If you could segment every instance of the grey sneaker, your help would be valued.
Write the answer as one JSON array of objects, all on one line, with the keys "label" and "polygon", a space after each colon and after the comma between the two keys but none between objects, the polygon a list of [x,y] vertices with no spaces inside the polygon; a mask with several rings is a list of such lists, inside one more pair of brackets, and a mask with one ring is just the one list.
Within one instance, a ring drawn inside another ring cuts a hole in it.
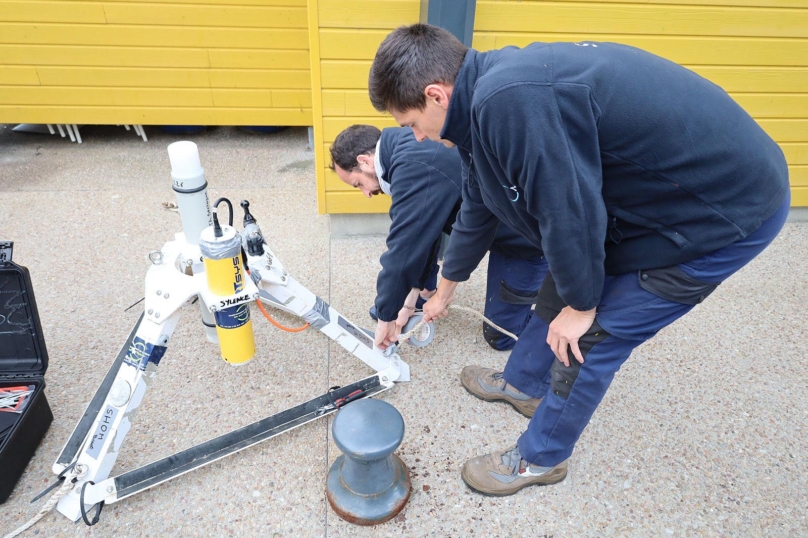
[{"label": "grey sneaker", "polygon": [[533,398],[517,390],[505,381],[502,373],[490,368],[485,368],[478,366],[466,366],[461,372],[460,377],[461,383],[467,391],[478,398],[488,401],[504,401],[510,404],[522,414],[528,418],[532,417],[542,400],[541,398]]},{"label": "grey sneaker", "polygon": [[487,495],[498,496],[504,496],[513,494],[525,487],[533,485],[548,485],[558,483],[565,479],[567,472],[567,459],[553,467],[542,467],[530,464],[522,459],[517,446],[502,452],[498,452],[474,458],[466,462],[462,468],[461,475],[466,484],[474,490]]}]

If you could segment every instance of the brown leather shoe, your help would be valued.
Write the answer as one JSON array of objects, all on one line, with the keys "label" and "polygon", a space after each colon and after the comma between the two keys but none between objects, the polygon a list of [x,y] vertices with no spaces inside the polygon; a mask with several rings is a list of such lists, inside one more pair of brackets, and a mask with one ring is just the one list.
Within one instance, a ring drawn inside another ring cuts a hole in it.
[{"label": "brown leather shoe", "polygon": [[507,383],[503,378],[502,373],[490,368],[485,368],[476,366],[466,366],[461,372],[460,377],[461,383],[467,391],[478,398],[487,401],[503,401],[512,405],[515,409],[528,418],[532,417],[542,400],[541,398],[533,398],[519,391]]},{"label": "brown leather shoe", "polygon": [[565,479],[567,472],[567,459],[553,467],[542,467],[529,464],[521,458],[518,447],[514,447],[510,449],[474,458],[466,462],[462,468],[461,475],[466,484],[471,488],[486,495],[497,496],[504,496],[513,494],[525,487],[535,485],[548,485],[558,483]]}]

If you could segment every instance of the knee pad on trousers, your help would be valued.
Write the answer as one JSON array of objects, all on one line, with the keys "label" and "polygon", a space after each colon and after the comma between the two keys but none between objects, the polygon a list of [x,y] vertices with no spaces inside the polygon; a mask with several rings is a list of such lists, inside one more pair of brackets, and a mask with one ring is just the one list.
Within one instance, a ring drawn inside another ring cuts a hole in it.
[{"label": "knee pad on trousers", "polygon": [[[569,396],[582,366],[575,357],[568,345],[568,358],[570,366],[566,366],[556,358],[550,370],[552,377],[550,390],[554,394],[566,400]],[[548,273],[539,291],[535,314],[549,325],[566,305],[558,294],[552,274]],[[603,341],[610,335],[596,320],[590,328],[578,341],[579,348],[584,359],[595,344]]]},{"label": "knee pad on trousers", "polygon": [[[537,291],[520,291],[510,288],[504,281],[500,281],[499,288],[493,297],[492,290],[489,290],[485,311],[485,316],[504,329],[517,335],[524,329],[531,315],[530,307],[537,301]],[[485,340],[493,349],[501,351],[513,349],[516,341],[512,338],[500,332],[484,321],[483,326],[483,335]]]},{"label": "knee pad on trousers", "polygon": [[[568,347],[568,358],[570,365],[569,367],[565,366],[560,360],[556,359],[551,368],[551,389],[552,393],[557,395],[564,399],[568,398],[580,371],[582,365],[573,354],[571,348]],[[579,339],[578,345],[582,355],[586,360],[587,355],[594,345],[603,341],[609,336],[609,333],[602,328],[596,320],[588,331]]]},{"label": "knee pad on trousers", "polygon": [[487,323],[483,322],[483,335],[486,342],[494,349],[500,351],[512,349],[515,344],[515,340],[503,334],[492,327]]}]

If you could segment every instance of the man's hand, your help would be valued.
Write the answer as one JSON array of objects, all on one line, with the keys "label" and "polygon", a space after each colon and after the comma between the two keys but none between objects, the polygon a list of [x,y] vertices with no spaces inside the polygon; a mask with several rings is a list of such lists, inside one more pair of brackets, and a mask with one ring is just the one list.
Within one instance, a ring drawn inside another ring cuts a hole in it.
[{"label": "man's hand", "polygon": [[397,343],[398,336],[400,332],[401,328],[396,321],[385,322],[379,319],[377,325],[374,342],[375,346],[381,349],[386,350],[391,345]]},{"label": "man's hand", "polygon": [[457,287],[458,283],[442,278],[434,295],[424,304],[423,308],[424,316],[423,321],[427,323],[440,318],[445,318],[448,314],[448,306],[451,302],[453,298],[455,288]]},{"label": "man's hand", "polygon": [[547,342],[554,354],[565,366],[569,367],[568,346],[572,349],[573,354],[580,363],[585,362],[578,345],[578,339],[589,330],[595,320],[596,308],[586,311],[577,311],[568,306],[563,308],[559,314],[549,326]]}]

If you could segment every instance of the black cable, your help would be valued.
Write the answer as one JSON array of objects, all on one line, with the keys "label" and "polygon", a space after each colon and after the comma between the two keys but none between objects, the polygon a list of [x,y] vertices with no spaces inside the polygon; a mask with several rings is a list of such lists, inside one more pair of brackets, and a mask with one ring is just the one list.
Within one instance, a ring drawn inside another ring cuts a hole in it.
[{"label": "black cable", "polygon": [[232,227],[233,225],[233,208],[232,204],[228,198],[221,197],[214,202],[213,206],[218,209],[218,205],[222,202],[224,202],[227,204],[229,211],[229,216],[228,225]]},{"label": "black cable", "polygon": [[88,481],[83,484],[81,491],[80,498],[80,506],[82,518],[87,526],[92,526],[98,523],[100,516],[101,511],[105,503],[102,501],[96,504],[96,511],[92,521],[88,520],[87,515],[85,508],[84,498],[85,492],[87,485],[95,485],[95,483],[91,481]]}]

